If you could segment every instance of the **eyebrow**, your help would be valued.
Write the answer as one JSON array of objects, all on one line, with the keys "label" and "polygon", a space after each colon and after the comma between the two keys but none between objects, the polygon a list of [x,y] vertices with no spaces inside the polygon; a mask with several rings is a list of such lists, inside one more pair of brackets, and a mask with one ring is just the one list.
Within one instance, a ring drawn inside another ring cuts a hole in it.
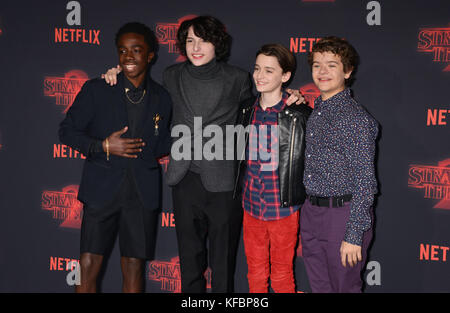
[{"label": "eyebrow", "polygon": [[[323,63],[332,63],[339,64],[339,62],[337,61],[327,61]],[[318,61],[313,61],[313,65],[315,63],[322,63]]]},{"label": "eyebrow", "polygon": [[[268,69],[275,70],[275,68],[267,66],[264,67],[263,65],[263,68]],[[256,64],[255,63],[255,67],[262,67],[260,65]]]},{"label": "eyebrow", "polygon": [[[145,46],[138,44],[131,46],[131,48],[139,47],[142,48]],[[122,45],[120,45],[119,47],[118,45],[118,49],[122,48],[126,48],[126,46]]]}]

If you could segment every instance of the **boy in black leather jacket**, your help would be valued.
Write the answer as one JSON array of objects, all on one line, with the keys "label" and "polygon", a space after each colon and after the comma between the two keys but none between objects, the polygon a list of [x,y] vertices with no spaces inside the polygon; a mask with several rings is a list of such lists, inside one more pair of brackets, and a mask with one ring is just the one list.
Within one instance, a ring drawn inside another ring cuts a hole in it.
[{"label": "boy in black leather jacket", "polygon": [[[245,161],[241,161],[235,191],[242,187],[242,205],[244,209],[244,242],[248,268],[249,292],[268,293],[268,280],[270,276],[272,290],[279,293],[295,292],[293,262],[298,235],[298,223],[299,210],[306,196],[302,182],[305,144],[305,127],[311,110],[307,105],[286,106],[287,94],[282,89],[291,79],[296,67],[295,57],[287,48],[278,44],[264,45],[257,53],[253,77],[259,95],[257,101],[251,106],[242,110],[240,121],[246,128]],[[243,178],[243,184],[241,185],[239,178]]]}]

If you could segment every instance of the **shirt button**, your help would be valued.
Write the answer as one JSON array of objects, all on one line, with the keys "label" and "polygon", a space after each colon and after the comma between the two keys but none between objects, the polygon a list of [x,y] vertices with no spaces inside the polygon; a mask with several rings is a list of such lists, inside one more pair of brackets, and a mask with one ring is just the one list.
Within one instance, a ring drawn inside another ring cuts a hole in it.
[{"label": "shirt button", "polygon": [[318,112],[318,115],[321,115],[321,112]]},{"label": "shirt button", "polygon": [[310,157],[312,155],[308,154],[307,157]]},{"label": "shirt button", "polygon": [[311,178],[311,175],[308,175],[308,178]]}]

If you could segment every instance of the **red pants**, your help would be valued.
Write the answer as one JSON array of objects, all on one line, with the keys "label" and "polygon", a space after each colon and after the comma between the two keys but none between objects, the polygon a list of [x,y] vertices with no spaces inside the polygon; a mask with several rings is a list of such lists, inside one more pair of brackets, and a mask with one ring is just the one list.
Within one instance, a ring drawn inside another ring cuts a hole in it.
[{"label": "red pants", "polygon": [[277,293],[295,293],[295,288],[293,268],[293,263],[298,236],[299,216],[298,211],[287,217],[279,220],[271,221],[263,221],[255,218],[244,211],[243,229],[244,233],[244,244],[248,267],[248,280],[250,293],[268,293],[268,279],[270,278],[272,289]]}]

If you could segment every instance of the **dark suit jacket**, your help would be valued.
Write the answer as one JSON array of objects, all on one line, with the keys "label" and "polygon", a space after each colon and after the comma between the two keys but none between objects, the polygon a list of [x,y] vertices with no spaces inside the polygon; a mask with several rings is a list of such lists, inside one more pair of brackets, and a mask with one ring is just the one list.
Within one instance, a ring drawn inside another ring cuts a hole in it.
[{"label": "dark suit jacket", "polygon": [[[221,88],[216,92],[221,95],[216,103],[205,104],[206,106],[202,122],[203,129],[208,125],[217,125],[221,127],[225,136],[226,132],[226,125],[235,125],[237,120],[237,114],[241,103],[249,98],[253,98],[251,81],[249,73],[241,69],[225,63],[219,62],[221,69],[220,73],[223,81]],[[173,103],[173,113],[172,128],[178,125],[185,125],[189,127],[193,136],[194,118],[195,114],[191,105],[186,97],[181,81],[181,75],[187,63],[185,62],[170,66],[165,71],[163,77],[164,85],[170,93]],[[200,165],[200,175],[204,186],[208,191],[217,192],[232,191],[234,186],[235,174],[235,161],[231,160],[226,160],[225,147],[223,160],[210,160],[202,159]],[[169,185],[175,185],[179,183],[189,169],[191,161],[182,159],[176,161],[171,154],[166,178]],[[203,137],[203,145],[212,138],[209,137]],[[177,138],[173,138],[174,142],[180,140]],[[225,137],[223,141],[224,147],[226,144]]]},{"label": "dark suit jacket", "polygon": [[[157,158],[169,153],[171,141],[169,129],[172,103],[168,92],[148,76],[146,89],[148,94],[141,127],[137,132],[136,138],[142,138],[146,145],[138,155],[138,159],[130,159],[112,155],[107,162],[105,152],[94,153],[92,157],[88,155],[89,147],[94,140],[103,140],[114,132],[128,126],[128,116],[124,91],[124,77],[122,72],[118,77],[118,83],[112,87],[107,84],[101,79],[93,79],[86,82],[82,88],[61,124],[59,130],[59,135],[61,142],[84,154],[87,158],[84,165],[78,196],[79,200],[91,207],[99,208],[111,203],[119,189],[128,169],[133,171],[139,194],[143,204],[147,208],[157,209],[160,202],[160,169]],[[157,113],[162,119],[159,123],[159,134],[155,137],[155,123],[153,119]],[[121,138],[130,137],[126,132]]]}]

